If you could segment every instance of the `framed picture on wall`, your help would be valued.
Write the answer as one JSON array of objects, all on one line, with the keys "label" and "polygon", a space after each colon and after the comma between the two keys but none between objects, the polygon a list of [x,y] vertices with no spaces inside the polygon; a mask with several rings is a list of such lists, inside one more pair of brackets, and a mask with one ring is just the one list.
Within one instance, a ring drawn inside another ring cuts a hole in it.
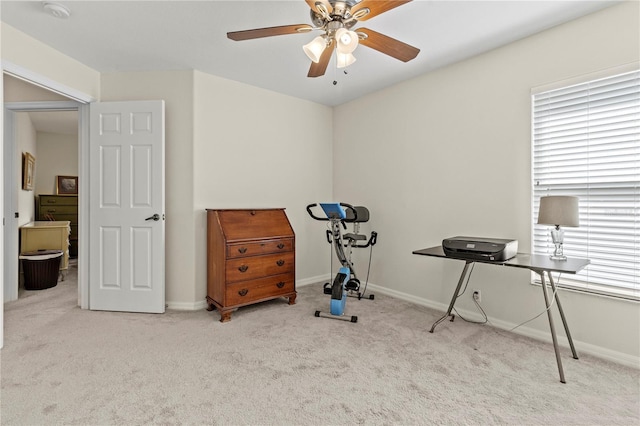
[{"label": "framed picture on wall", "polygon": [[34,189],[34,184],[35,160],[34,156],[27,152],[23,153],[23,176],[22,189],[25,190],[30,191]]},{"label": "framed picture on wall", "polygon": [[56,191],[58,195],[78,195],[78,176],[57,176]]}]

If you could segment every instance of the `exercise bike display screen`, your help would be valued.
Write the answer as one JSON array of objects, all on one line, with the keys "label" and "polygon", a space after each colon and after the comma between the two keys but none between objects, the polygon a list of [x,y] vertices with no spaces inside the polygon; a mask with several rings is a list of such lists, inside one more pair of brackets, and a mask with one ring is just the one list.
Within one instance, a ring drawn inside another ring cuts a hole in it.
[{"label": "exercise bike display screen", "polygon": [[320,203],[321,208],[323,209],[327,217],[331,219],[346,219],[346,212],[342,206],[338,203]]}]

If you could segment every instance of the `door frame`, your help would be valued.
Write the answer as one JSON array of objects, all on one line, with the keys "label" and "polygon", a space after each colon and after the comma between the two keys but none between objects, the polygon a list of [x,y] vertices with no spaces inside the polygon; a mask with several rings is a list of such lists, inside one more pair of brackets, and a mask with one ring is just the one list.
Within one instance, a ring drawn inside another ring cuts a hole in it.
[{"label": "door frame", "polygon": [[[78,246],[78,304],[83,309],[89,309],[89,190],[89,103],[97,100],[91,96],[8,61],[2,60],[2,74],[0,74],[0,83],[2,83],[4,74],[10,75],[26,82],[72,99],[68,101],[42,102],[38,103],[41,108],[49,107],[48,110],[56,110],[55,105],[69,109],[74,109],[78,111],[78,123],[79,127],[78,136],[78,192],[79,200],[78,211],[79,215],[78,231],[79,235]],[[4,322],[3,295],[4,289],[0,294],[0,328]],[[2,95],[1,100],[3,113],[0,117],[0,130],[4,124],[4,112],[7,106]],[[7,266],[6,258],[7,254],[0,251],[2,257],[0,263],[3,267]],[[0,200],[0,211],[5,211],[4,196]],[[0,163],[0,169],[5,177],[4,169],[5,158]],[[4,241],[4,225],[0,230],[0,240]],[[18,253],[15,253],[15,262],[11,262],[17,268]],[[3,345],[3,335],[0,331],[0,349]],[[27,103],[14,103],[13,107],[18,105]],[[6,188],[6,180],[2,186]],[[14,180],[13,173],[10,179]],[[11,185],[17,185],[14,181]]]},{"label": "door frame", "polygon": [[[88,184],[89,175],[88,170],[88,106],[75,101],[47,101],[45,102],[16,102],[4,103],[5,117],[5,136],[11,132],[9,140],[4,139],[4,144],[11,144],[8,151],[14,153],[14,158],[4,158],[5,168],[9,161],[14,161],[16,144],[13,132],[15,119],[15,113],[37,111],[44,112],[78,110],[78,231],[78,303],[81,308],[88,309],[88,231]],[[13,252],[5,253],[5,276],[17,276],[18,258],[18,251],[13,249]],[[17,300],[18,294],[18,283],[5,282],[5,292],[8,296],[8,301]],[[5,174],[3,188],[17,188],[18,182],[14,181],[15,173]],[[14,246],[18,245],[12,235],[4,235],[5,240]],[[11,212],[16,211],[17,206],[11,205],[4,205],[5,212]],[[6,197],[4,201],[15,202],[15,197]],[[16,221],[12,220],[12,225],[16,225]]]}]

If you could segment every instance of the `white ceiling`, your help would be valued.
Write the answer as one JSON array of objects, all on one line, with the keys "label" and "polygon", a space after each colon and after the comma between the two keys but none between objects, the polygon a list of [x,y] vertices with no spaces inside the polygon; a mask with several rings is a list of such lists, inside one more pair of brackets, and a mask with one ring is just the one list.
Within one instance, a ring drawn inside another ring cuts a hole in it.
[{"label": "white ceiling", "polygon": [[330,106],[335,106],[449,64],[495,48],[617,3],[613,0],[588,1],[576,0],[499,1],[415,0],[364,22],[354,28],[365,26],[419,48],[421,52],[412,62],[404,63],[361,45],[354,53],[358,61],[347,69],[347,74],[335,68],[335,59],[330,63],[325,76],[313,79],[306,77],[310,62],[300,47],[319,34],[313,33],[288,35],[238,42],[227,39],[225,32],[273,26],[310,23],[308,5],[302,0],[216,1],[58,1],[72,10],[69,19],[59,19],[45,13],[41,1],[13,1],[1,0],[1,20],[8,24],[100,72],[193,69]]}]

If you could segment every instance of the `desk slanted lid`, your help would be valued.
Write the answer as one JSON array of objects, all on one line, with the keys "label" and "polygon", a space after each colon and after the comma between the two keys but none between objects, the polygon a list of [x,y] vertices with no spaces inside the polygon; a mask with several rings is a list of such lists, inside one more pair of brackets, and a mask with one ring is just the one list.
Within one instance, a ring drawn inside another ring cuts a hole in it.
[{"label": "desk slanted lid", "polygon": [[294,232],[286,215],[283,209],[249,209],[227,210],[213,210],[207,209],[208,215],[215,215],[225,239],[228,242],[235,242],[262,239],[269,239],[289,237],[294,238]]}]

